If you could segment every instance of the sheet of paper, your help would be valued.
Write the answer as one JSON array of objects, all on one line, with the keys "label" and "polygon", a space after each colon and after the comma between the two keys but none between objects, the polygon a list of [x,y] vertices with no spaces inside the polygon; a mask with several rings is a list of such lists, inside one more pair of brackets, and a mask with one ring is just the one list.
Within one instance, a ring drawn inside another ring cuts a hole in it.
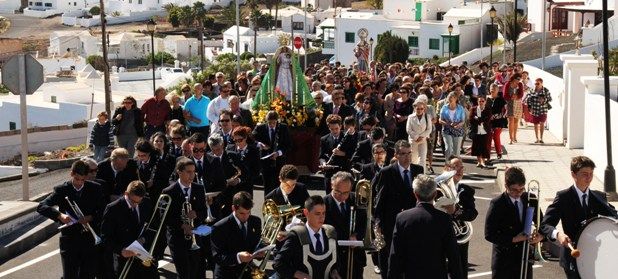
[{"label": "sheet of paper", "polygon": [[200,225],[202,226],[199,226],[195,229],[192,232],[197,235],[203,236],[207,236],[212,233],[212,229],[210,226],[204,225]]},{"label": "sheet of paper", "polygon": [[217,196],[222,192],[220,191],[216,191],[218,192],[211,192],[205,193],[206,198],[213,198]]},{"label": "sheet of paper", "polygon": [[258,254],[262,252],[263,252],[269,251],[275,248],[276,246],[275,244],[271,244],[271,245],[266,246],[255,251],[252,255],[254,257]]},{"label": "sheet of paper", "polygon": [[352,247],[361,247],[363,246],[363,242],[358,240],[338,240],[337,242],[339,246]]},{"label": "sheet of paper", "polygon": [[286,225],[285,229],[286,231],[290,231],[292,227],[296,226],[297,225],[301,225],[303,224],[302,220],[295,216],[294,216],[290,223],[291,224]]},{"label": "sheet of paper", "polygon": [[73,225],[78,223],[77,219],[76,219],[67,212],[65,212],[65,215],[69,216],[71,220],[69,223],[61,225],[58,229],[62,229]]},{"label": "sheet of paper", "polygon": [[126,249],[135,253],[136,253],[136,255],[140,260],[144,261],[152,259],[152,257],[149,253],[149,252],[145,250],[143,246],[136,240],[127,247],[124,249]]},{"label": "sheet of paper", "polygon": [[263,157],[261,157],[262,161],[264,159],[267,159],[273,156],[274,155],[274,151],[273,153],[271,153]]}]

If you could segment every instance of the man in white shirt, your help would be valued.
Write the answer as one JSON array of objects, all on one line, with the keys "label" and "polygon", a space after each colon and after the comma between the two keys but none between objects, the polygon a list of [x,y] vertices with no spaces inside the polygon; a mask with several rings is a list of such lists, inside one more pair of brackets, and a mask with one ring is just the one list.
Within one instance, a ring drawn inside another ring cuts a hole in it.
[{"label": "man in white shirt", "polygon": [[217,131],[219,128],[219,116],[222,110],[226,109],[230,110],[229,98],[232,87],[231,83],[228,81],[226,81],[221,88],[220,95],[213,99],[209,104],[207,110],[207,117],[211,123],[211,131]]}]

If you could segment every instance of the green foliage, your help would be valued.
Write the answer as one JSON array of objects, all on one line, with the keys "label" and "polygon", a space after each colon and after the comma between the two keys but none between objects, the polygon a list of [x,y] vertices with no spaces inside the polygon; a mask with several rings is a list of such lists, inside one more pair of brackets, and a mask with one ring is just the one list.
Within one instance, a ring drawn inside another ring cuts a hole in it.
[{"label": "green foliage", "polygon": [[214,25],[215,21],[215,18],[212,16],[205,16],[203,20],[203,26],[210,28]]},{"label": "green foliage", "polygon": [[[217,18],[215,19],[219,22],[225,25],[226,28],[228,28],[234,25],[235,25],[236,15],[236,6],[234,1],[232,1],[228,7],[224,8]],[[240,14],[240,19],[242,19],[246,17],[246,13],[241,9]]]},{"label": "green foliage", "polygon": [[194,21],[194,16],[192,8],[189,6],[183,6],[179,8],[179,18],[182,25],[186,27],[192,27],[195,20]]},{"label": "green foliage", "polygon": [[99,6],[92,6],[94,7],[90,8],[89,13],[92,15],[100,15],[101,10]]},{"label": "green foliage", "polygon": [[253,53],[251,52],[245,52],[240,55],[241,61],[245,60],[249,60],[254,57]]},{"label": "green foliage", "polygon": [[404,62],[408,59],[409,53],[409,48],[407,42],[401,37],[392,35],[389,30],[380,36],[377,43],[374,54],[375,59],[383,63]]},{"label": "green foliage", "polygon": [[499,26],[499,30],[505,39],[506,40],[512,42],[516,42],[519,38],[520,34],[522,33],[524,28],[527,24],[527,16],[523,15],[517,15],[517,21],[515,21],[515,14],[511,13],[501,17],[497,17],[496,20]]},{"label": "green foliage", "polygon": [[100,71],[104,71],[106,68],[106,64],[102,56],[98,55],[90,55],[89,57],[88,55],[86,62],[91,65],[97,70]]},{"label": "green foliage", "polygon": [[83,151],[87,149],[88,148],[85,143],[77,146],[70,146],[64,149],[67,151],[71,152],[75,152],[75,153]]},{"label": "green foliage", "polygon": [[377,9],[382,9],[383,7],[383,0],[367,0],[367,4],[369,4],[372,8]]},{"label": "green foliage", "polygon": [[[170,53],[164,52],[156,52],[154,56],[155,61],[154,62],[155,65],[161,65],[161,61],[166,64],[173,64],[175,59]],[[152,62],[152,56],[148,55],[147,60],[148,64],[151,64]]]},{"label": "green foliage", "polygon": [[236,60],[236,54],[232,53],[227,53],[219,55],[215,58],[216,63],[217,62],[222,62],[231,61],[235,62]]},{"label": "green foliage", "polygon": [[0,94],[8,94],[11,92],[2,84],[0,84]]},{"label": "green foliage", "polygon": [[180,25],[180,8],[177,6],[173,4],[166,4],[164,7],[168,15],[167,16],[167,21],[173,26],[171,27],[178,28]]}]

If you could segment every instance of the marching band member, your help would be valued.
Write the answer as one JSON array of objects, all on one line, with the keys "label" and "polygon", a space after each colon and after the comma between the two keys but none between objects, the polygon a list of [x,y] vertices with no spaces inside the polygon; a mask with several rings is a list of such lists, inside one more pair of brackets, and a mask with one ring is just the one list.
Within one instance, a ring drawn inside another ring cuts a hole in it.
[{"label": "marching band member", "polygon": [[253,131],[254,139],[258,142],[258,146],[261,150],[261,158],[268,156],[270,157],[261,160],[262,174],[264,181],[264,194],[269,193],[277,187],[277,175],[285,163],[285,157],[291,146],[291,140],[287,125],[279,122],[278,119],[278,114],[274,111],[269,111],[266,116],[267,123],[258,124]]},{"label": "marching band member", "polygon": [[303,212],[307,219],[307,221],[304,225],[294,226],[288,235],[282,247],[279,251],[274,260],[273,267],[279,278],[305,278],[322,279],[331,278],[340,279],[337,254],[336,239],[337,235],[334,227],[324,224],[326,207],[322,196],[310,196],[305,203]]},{"label": "marching band member", "polygon": [[372,146],[378,143],[382,143],[384,147],[387,152],[386,162],[389,162],[392,157],[393,159],[394,152],[392,148],[388,146],[385,142],[385,138],[386,136],[383,128],[379,127],[374,127],[369,134],[369,139],[359,141],[352,157],[352,164],[357,165],[367,164],[372,162]]},{"label": "marching band member", "polygon": [[297,168],[293,165],[284,165],[281,169],[279,176],[280,186],[266,195],[265,200],[271,199],[278,205],[303,206],[305,201],[309,198],[309,194],[304,184],[297,182],[299,175]]},{"label": "marching band member", "polygon": [[[101,237],[105,246],[106,271],[114,274],[108,274],[108,278],[117,278],[121,272],[129,258],[136,256],[136,253],[125,248],[136,240],[140,241],[141,235],[145,225],[148,221],[153,213],[153,206],[150,200],[146,197],[147,191],[143,182],[136,180],[129,184],[124,194],[123,198],[120,198],[107,205],[103,215],[101,227],[102,232]],[[130,273],[128,273],[128,278],[158,278],[156,263],[155,261],[150,267],[146,267],[136,260],[130,267]],[[141,240],[143,246],[146,242],[145,238]]]},{"label": "marching band member", "polygon": [[163,188],[169,186],[168,181],[171,173],[167,169],[167,165],[164,159],[160,159],[158,153],[150,142],[142,139],[140,139],[135,145],[136,156],[138,167],[138,177],[141,182],[143,182],[146,188],[148,197],[152,200],[157,200]]},{"label": "marching band member", "polygon": [[366,179],[371,181],[375,176],[386,164],[386,152],[384,144],[380,143],[375,143],[372,147],[372,161],[366,164],[362,164],[360,169],[362,179]]},{"label": "marching band member", "polygon": [[[366,211],[354,208],[355,204],[355,195],[352,191],[353,182],[354,178],[349,172],[340,171],[331,176],[332,192],[323,198],[326,206],[326,214],[324,223],[333,226],[337,233],[337,240],[360,240],[364,239],[366,220]],[[340,275],[344,278],[363,278],[363,270],[366,263],[366,258],[365,251],[361,248],[352,248],[353,254],[352,277],[348,276],[347,272],[348,268],[342,264],[338,270]],[[339,263],[343,263],[348,260],[350,249],[347,247],[343,247],[339,246],[337,249],[337,255]],[[352,210],[356,210],[355,225],[352,232],[350,229]]]},{"label": "marching band member", "polygon": [[409,142],[405,140],[399,140],[395,145],[395,156],[398,161],[381,169],[372,181],[372,189],[376,189],[377,193],[374,219],[384,237],[386,248],[380,250],[380,266],[382,278],[387,278],[386,272],[388,265],[389,251],[388,247],[390,247],[397,214],[404,210],[412,208],[416,205],[416,199],[412,192],[412,181],[418,175],[423,173],[423,166],[411,164],[411,146]]},{"label": "marching band member", "polygon": [[[254,204],[249,193],[242,191],[235,194],[233,198],[232,207],[233,212],[229,215],[216,223],[213,227],[211,238],[211,244],[214,260],[216,264],[214,274],[214,278],[231,279],[235,279],[239,277],[248,262],[254,260],[252,254],[257,247],[260,240],[262,229],[259,217],[250,214]],[[242,278],[251,278],[251,272],[245,271]]]},{"label": "marching band member", "polygon": [[[42,215],[54,221],[59,221],[67,226],[61,229],[61,234],[59,242],[63,273],[63,278],[70,279],[94,278],[97,258],[92,228],[97,228],[97,224],[104,207],[104,199],[101,187],[86,180],[90,168],[84,161],[78,160],[72,164],[70,173],[71,179],[60,186],[56,186],[51,194],[37,206],[37,212]],[[85,228],[90,225],[90,232]],[[67,225],[76,220],[75,224]],[[74,203],[75,207],[68,203]],[[75,211],[81,211],[81,214]]]},{"label": "marching band member", "polygon": [[[459,193],[459,202],[457,205],[445,206],[446,211],[450,214],[454,220],[473,222],[479,214],[475,207],[475,197],[474,199],[475,190],[471,187],[465,184],[459,182],[463,179],[464,173],[464,166],[462,160],[458,157],[453,155],[448,159],[450,159],[446,165],[444,170],[447,171],[455,170],[456,174],[453,178],[453,182],[455,183],[457,192]],[[460,256],[460,260],[463,270],[464,279],[468,277],[468,254],[469,242],[458,245]]]},{"label": "marching band member", "polygon": [[[540,233],[533,236],[528,236],[524,234],[524,228],[525,216],[528,204],[528,195],[525,191],[526,179],[522,170],[517,167],[509,167],[505,173],[505,192],[491,200],[486,218],[485,227],[485,239],[493,244],[492,251],[492,277],[497,279],[520,278],[522,261],[523,243],[528,239],[530,246],[539,242],[544,238]],[[532,262],[527,263],[527,278],[533,278],[532,273]],[[532,218],[535,220],[536,216]]]},{"label": "marching band member", "polygon": [[253,198],[253,188],[254,184],[260,184],[257,182],[260,172],[260,151],[256,144],[250,140],[251,130],[248,126],[241,126],[234,129],[232,133],[233,141],[235,143],[227,145],[227,150],[235,152],[238,154],[240,163],[242,167],[247,172],[242,174],[248,179],[241,182],[240,189],[249,193]]},{"label": "marching band member", "polygon": [[233,142],[232,133],[232,129],[233,129],[231,121],[233,116],[232,112],[228,109],[223,109],[225,110],[222,110],[218,118],[219,118],[218,123],[219,121],[219,128],[215,133],[220,135],[223,139],[224,148],[225,146],[226,148],[228,144],[232,144]]},{"label": "marching band member", "polygon": [[112,151],[110,158],[107,159],[99,163],[96,178],[106,182],[102,185],[106,204],[122,196],[127,186],[131,181],[138,180],[137,167],[136,161],[130,158],[127,150],[123,148],[117,148]]},{"label": "marching band member", "polygon": [[[574,184],[568,188],[557,192],[553,202],[548,208],[541,225],[540,231],[544,236],[552,241],[558,241],[561,246],[560,265],[564,270],[568,279],[580,278],[575,260],[570,254],[570,250],[566,248],[571,241],[578,239],[582,226],[582,222],[598,215],[609,216],[616,218],[616,211],[614,207],[608,203],[605,193],[598,191],[591,190],[589,187],[592,181],[595,164],[590,158],[583,156],[577,156],[571,159],[570,169]],[[561,231],[555,227],[561,221],[563,230]]]},{"label": "marching band member", "polygon": [[388,278],[463,278],[455,236],[452,227],[452,222],[450,216],[434,208],[433,203],[436,193],[436,183],[430,176],[420,175],[413,181],[414,195],[418,201],[417,207],[403,211],[397,215],[390,251]]},{"label": "marching band member", "polygon": [[227,216],[232,212],[231,205],[234,194],[241,191],[239,186],[242,181],[248,180],[246,177],[247,171],[243,170],[236,152],[232,151],[225,151],[224,139],[218,133],[213,133],[208,139],[208,144],[210,151],[206,156],[206,161],[204,173],[206,192],[222,192],[216,198],[215,202],[218,216]]},{"label": "marching band member", "polygon": [[334,114],[330,114],[326,120],[330,133],[324,136],[320,140],[320,165],[325,166],[324,173],[324,188],[327,194],[329,194],[331,190],[331,183],[330,178],[336,171],[340,170],[349,169],[349,158],[353,152],[355,145],[353,145],[353,135],[348,132],[344,134],[341,130],[341,116]]},{"label": "marching band member", "polygon": [[[196,227],[200,225],[206,216],[206,202],[204,188],[202,185],[194,183],[196,169],[195,162],[187,158],[180,158],[176,165],[176,171],[179,178],[177,182],[162,190],[162,194],[166,194],[170,196],[172,200],[165,222],[167,237],[167,241],[179,278],[183,279],[190,278],[203,278],[205,272],[202,258],[200,250],[192,250],[192,230]],[[187,199],[191,206],[191,210],[187,212],[186,205]],[[188,223],[193,222],[193,226]]]}]

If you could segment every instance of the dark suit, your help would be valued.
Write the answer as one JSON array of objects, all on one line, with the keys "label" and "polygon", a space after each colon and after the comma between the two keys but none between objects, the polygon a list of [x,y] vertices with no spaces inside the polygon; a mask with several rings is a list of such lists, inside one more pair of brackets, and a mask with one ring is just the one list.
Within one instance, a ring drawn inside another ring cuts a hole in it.
[{"label": "dark suit", "polygon": [[[373,161],[372,147],[374,143],[370,139],[366,139],[358,142],[356,149],[352,156],[352,165],[357,166],[369,163]],[[385,150],[387,154],[385,162],[390,162],[394,155],[394,150],[387,145]],[[383,143],[386,145],[386,142]]]},{"label": "dark suit", "polygon": [[105,181],[103,185],[103,193],[105,197],[105,203],[111,202],[111,196],[122,196],[128,185],[131,181],[138,180],[138,175],[137,164],[135,160],[129,158],[125,169],[115,174],[111,164],[111,159],[109,158],[98,164],[98,168],[96,178]]},{"label": "dark suit", "polygon": [[[80,191],[76,191],[71,181],[68,181],[59,186],[56,186],[51,194],[37,206],[38,213],[52,220],[57,221],[61,213],[71,215],[74,219],[78,219],[76,214],[69,205],[65,197],[69,198],[71,202],[75,202],[85,216],[92,216],[94,220],[88,224],[99,234],[98,226],[104,207],[104,200],[102,191],[100,186],[89,181],[85,181]],[[69,279],[78,278],[94,278],[98,257],[96,257],[95,242],[90,232],[84,230],[83,226],[79,224],[74,224],[60,230],[61,234],[59,241],[60,254],[62,262],[63,274],[63,278]],[[54,208],[58,205],[58,209]]]},{"label": "dark suit", "polygon": [[[345,209],[343,214],[338,201],[330,194],[324,197],[326,208],[326,214],[324,222],[326,224],[332,225],[336,230],[338,240],[347,240],[351,237],[350,230],[351,209],[355,202],[355,194],[350,192],[350,195],[345,202]],[[363,278],[363,269],[366,264],[366,258],[365,251],[360,247],[354,249],[353,255],[354,259],[353,278]],[[355,209],[356,213],[355,222],[355,226],[353,229],[353,233],[358,241],[364,239],[366,220],[366,210]],[[350,249],[347,247],[338,247],[338,261],[342,263],[347,262]],[[346,266],[339,269],[339,273],[342,278],[352,278],[347,275],[348,266]]]},{"label": "dark suit", "polygon": [[[167,240],[171,253],[179,278],[201,278],[205,271],[203,265],[203,261],[199,249],[196,251],[190,251],[192,240],[186,240],[182,227],[183,222],[181,216],[184,201],[186,201],[185,196],[180,184],[177,182],[162,190],[162,194],[166,194],[170,196],[172,200],[165,222]],[[206,205],[204,187],[199,184],[192,183],[189,199],[192,206],[192,210],[196,212],[197,216],[193,221],[193,228],[197,227],[201,225],[206,216]]]},{"label": "dark suit", "polygon": [[223,140],[224,144],[224,148],[228,146],[227,145],[235,143],[233,142],[232,131],[229,131],[229,133],[225,134],[222,129],[218,129],[215,133],[220,135]]},{"label": "dark suit", "polygon": [[[320,152],[319,159],[324,161],[335,167],[334,169],[329,169],[324,171],[324,188],[327,194],[331,191],[330,179],[337,171],[344,170],[348,170],[350,167],[350,161],[355,145],[353,145],[353,135],[348,134],[344,137],[344,133],[340,133],[336,139],[333,135],[329,133],[320,139]],[[345,156],[341,156],[333,155],[333,149],[337,148],[341,144],[340,150],[345,152]]]},{"label": "dark suit", "polygon": [[380,267],[383,271],[381,274],[384,279],[387,275],[386,272],[388,264],[389,250],[396,217],[401,211],[413,208],[416,204],[416,200],[411,186],[414,179],[417,175],[423,173],[423,167],[418,165],[411,164],[409,168],[411,177],[409,187],[404,186],[404,181],[399,169],[399,163],[393,163],[379,171],[372,181],[372,186],[377,192],[374,220],[381,230],[386,244],[386,248],[380,251]]},{"label": "dark suit", "polygon": [[[463,189],[459,196],[459,205],[460,209],[454,214],[453,219],[457,221],[461,224],[466,221],[471,222],[475,220],[478,215],[478,212],[475,207],[475,197],[474,199],[475,190],[471,187],[467,185],[459,183],[456,190],[460,191]],[[460,260],[461,266],[462,264],[464,278],[468,278],[468,254],[469,242],[459,245]]]},{"label": "dark suit", "polygon": [[224,151],[222,154],[220,159],[210,152],[205,156],[204,179],[204,185],[207,192],[213,192],[222,191],[214,200],[214,206],[211,206],[211,210],[216,209],[213,213],[217,218],[229,215],[232,211],[231,207],[233,195],[240,191],[245,190],[244,183],[233,186],[227,186],[227,180],[236,175],[237,171],[234,165],[240,169],[241,174],[240,178],[241,182],[249,180],[248,176],[248,172],[241,163],[236,152],[232,151]]},{"label": "dark suit", "polygon": [[253,197],[253,185],[261,183],[258,180],[260,172],[260,149],[253,143],[249,143],[244,150],[239,150],[235,144],[231,144],[227,146],[227,151],[232,151],[237,153],[239,158],[240,164],[246,172],[242,175],[248,179],[243,181],[243,185],[242,190],[250,193]]},{"label": "dark suit", "polygon": [[397,215],[390,248],[390,256],[388,274],[388,278],[450,278],[463,278],[462,270],[452,225],[451,217],[447,214],[434,208],[432,204],[426,203],[419,203],[416,207],[402,212]]},{"label": "dark suit", "polygon": [[[303,263],[303,257],[306,257],[303,251],[303,247],[301,244],[301,236],[293,229],[287,236],[281,248],[275,257],[273,264],[273,269],[276,271],[280,278],[293,278],[296,271],[301,271],[309,275],[308,268],[312,268],[317,269],[313,265],[307,266]],[[324,239],[322,239],[323,250],[323,254],[337,247],[330,247],[327,235],[323,227],[321,231]],[[323,274],[318,273],[313,274],[312,278],[317,279],[326,279]],[[309,243],[308,245],[311,253],[315,254],[316,252],[313,243]],[[332,266],[331,271],[334,269],[339,270],[338,265],[341,260],[337,258],[337,262]],[[330,261],[330,257],[326,259]],[[319,267],[324,267],[324,264]]]},{"label": "dark suit", "polygon": [[[214,275],[215,278],[231,278],[235,279],[239,277],[242,270],[246,265],[237,261],[237,253],[245,251],[253,254],[260,240],[261,232],[261,222],[258,217],[251,215],[246,223],[247,234],[246,237],[242,235],[241,230],[233,214],[233,213],[214,224],[211,236],[211,244],[214,260],[216,264]],[[250,268],[244,274],[243,278],[251,278]]]},{"label": "dark suit", "polygon": [[286,201],[283,195],[282,191],[280,187],[278,187],[269,193],[265,196],[265,200],[271,199],[278,205],[285,205],[289,203],[291,205],[304,207],[305,201],[309,198],[309,194],[304,184],[297,182],[294,188],[291,193],[287,197],[288,201]]},{"label": "dark suit", "polygon": [[[148,198],[144,198],[138,207],[139,222],[135,217],[124,196],[108,204],[104,212],[101,227],[101,237],[105,246],[105,263],[107,272],[114,272],[114,274],[108,273],[109,278],[114,278],[118,276],[124,267],[127,259],[121,256],[121,252],[134,241],[141,237],[140,233],[146,222],[148,222],[152,214],[153,206]],[[158,278],[155,262],[149,269],[142,265],[140,261],[136,257],[130,268],[129,278]],[[154,235],[144,235],[146,242],[141,244],[146,250],[150,249]],[[114,258],[116,258],[118,264],[114,267]]]},{"label": "dark suit", "polygon": [[[318,134],[321,136],[326,135],[329,131],[326,121],[326,119],[329,115],[333,114],[333,109],[334,103],[327,103],[323,105],[323,115],[320,121],[318,129]],[[356,110],[352,107],[342,103],[337,114],[341,117],[342,121],[348,116],[356,116]]]},{"label": "dark suit", "polygon": [[[147,163],[138,162],[138,178],[147,186],[148,197],[152,200],[156,201],[161,193],[162,189],[170,185],[169,179],[175,167],[175,160],[170,156],[165,156],[161,157],[157,154],[153,153]],[[152,179],[152,185],[148,182]]]},{"label": "dark suit", "polygon": [[[491,200],[486,218],[485,227],[485,239],[493,243],[492,252],[492,278],[500,279],[505,278],[520,278],[523,242],[513,243],[512,239],[516,236],[524,231],[524,225],[515,209],[514,205],[508,194],[505,192]],[[523,208],[524,215],[528,205],[527,193],[523,193],[520,199],[521,203],[518,206]],[[532,264],[528,264],[528,278],[532,278]]]},{"label": "dark suit", "polygon": [[[608,204],[605,193],[599,191],[589,190],[588,204],[588,212],[584,212],[580,199],[574,185],[568,188],[557,192],[553,202],[548,208],[541,224],[540,231],[545,237],[549,239],[558,222],[562,221],[562,230],[572,241],[577,242],[582,225],[582,222],[598,215],[616,217],[616,211],[612,205]],[[560,266],[564,268],[569,278],[579,278],[577,271],[577,266],[575,260],[570,254],[570,250],[561,246]]]},{"label": "dark suit", "polygon": [[239,111],[237,112],[233,112],[234,115],[240,116],[241,120],[241,121],[240,125],[249,127],[253,129],[254,128],[254,124],[251,112],[250,111],[245,109],[239,108]]},{"label": "dark suit", "polygon": [[265,150],[261,150],[260,156],[263,157],[277,151],[279,151],[283,154],[275,160],[269,158],[261,160],[262,174],[264,182],[264,193],[268,193],[277,187],[278,183],[279,172],[282,166],[285,164],[287,152],[290,152],[292,143],[287,125],[280,123],[278,123],[275,128],[275,135],[271,138],[269,125],[265,124],[258,124],[253,131],[253,135],[255,140],[268,146],[269,148]]}]

